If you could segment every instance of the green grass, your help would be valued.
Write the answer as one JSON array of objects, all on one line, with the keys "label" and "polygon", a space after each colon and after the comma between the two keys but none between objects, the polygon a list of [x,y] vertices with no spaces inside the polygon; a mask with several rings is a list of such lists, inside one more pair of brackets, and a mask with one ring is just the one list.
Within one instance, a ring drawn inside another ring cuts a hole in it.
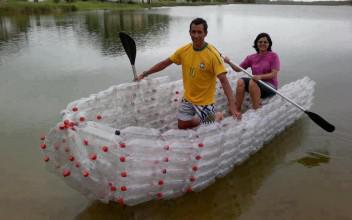
[{"label": "green grass", "polygon": [[50,0],[43,2],[36,3],[24,1],[14,0],[8,0],[5,2],[0,0],[0,15],[32,14],[38,14],[61,13],[70,12],[74,11],[83,10],[101,10],[105,9],[112,10],[127,10],[147,8],[154,7],[169,6],[192,5],[205,5],[222,4],[224,0],[219,0],[215,3],[211,3],[207,0],[190,2],[186,2],[182,3],[174,1],[165,1],[155,2],[151,4],[144,3],[118,3],[95,1],[75,1],[68,3],[65,2],[55,3],[54,0]]},{"label": "green grass", "polygon": [[79,10],[97,10],[102,9],[117,10],[140,9],[146,7],[146,4],[138,4],[118,3],[106,2],[94,1],[78,1],[71,4],[75,5],[78,9]]},{"label": "green grass", "polygon": [[10,2],[6,2],[0,3],[0,15],[31,14],[38,14],[59,13],[77,11],[78,9],[75,5],[71,4],[64,3],[44,2],[36,3],[20,1],[8,1]]},{"label": "green grass", "polygon": [[138,9],[154,7],[171,6],[192,5],[203,5],[218,4],[222,4],[222,2],[211,3],[203,0],[204,1],[191,2],[187,2],[181,3],[183,2],[169,1],[165,1],[153,2],[152,4],[142,3],[112,3],[108,2],[92,1],[80,1],[72,3],[79,9],[77,10],[89,10],[104,9],[117,10],[134,9]]}]

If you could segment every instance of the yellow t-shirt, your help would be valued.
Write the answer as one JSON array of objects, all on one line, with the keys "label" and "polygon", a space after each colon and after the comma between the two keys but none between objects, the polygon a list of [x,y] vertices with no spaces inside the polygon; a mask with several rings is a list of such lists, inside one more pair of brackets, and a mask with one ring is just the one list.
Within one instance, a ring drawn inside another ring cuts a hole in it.
[{"label": "yellow t-shirt", "polygon": [[168,58],[173,62],[178,65],[182,65],[183,82],[184,90],[184,98],[188,101],[194,104],[199,105],[207,105],[211,104],[215,102],[215,97],[216,81],[217,75],[227,72],[224,66],[223,60],[221,58],[219,53],[213,45],[207,44],[203,49],[199,50],[194,50],[192,43],[186,45],[177,49],[175,53]]}]

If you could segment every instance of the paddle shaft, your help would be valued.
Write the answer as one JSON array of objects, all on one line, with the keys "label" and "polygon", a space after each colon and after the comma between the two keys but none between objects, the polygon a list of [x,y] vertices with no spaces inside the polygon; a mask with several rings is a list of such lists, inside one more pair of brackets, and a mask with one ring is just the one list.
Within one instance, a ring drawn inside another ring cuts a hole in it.
[{"label": "paddle shaft", "polygon": [[133,65],[131,64],[133,72],[134,78],[135,81],[137,78],[137,74],[136,69],[134,63]]}]

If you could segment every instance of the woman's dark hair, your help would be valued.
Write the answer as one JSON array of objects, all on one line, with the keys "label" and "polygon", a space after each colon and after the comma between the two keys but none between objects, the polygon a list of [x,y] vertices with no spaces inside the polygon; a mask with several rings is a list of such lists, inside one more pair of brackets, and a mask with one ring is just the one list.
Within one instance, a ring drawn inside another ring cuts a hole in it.
[{"label": "woman's dark hair", "polygon": [[191,21],[190,26],[189,32],[190,30],[191,32],[191,28],[192,24],[196,25],[203,24],[205,34],[206,33],[207,33],[208,26],[206,21],[202,18],[195,18],[195,19]]},{"label": "woman's dark hair", "polygon": [[270,35],[266,33],[262,33],[258,34],[258,35],[254,41],[254,43],[253,47],[257,52],[258,53],[259,53],[259,49],[257,45],[259,39],[265,37],[266,37],[269,43],[268,51],[271,51],[272,43],[272,41]]}]

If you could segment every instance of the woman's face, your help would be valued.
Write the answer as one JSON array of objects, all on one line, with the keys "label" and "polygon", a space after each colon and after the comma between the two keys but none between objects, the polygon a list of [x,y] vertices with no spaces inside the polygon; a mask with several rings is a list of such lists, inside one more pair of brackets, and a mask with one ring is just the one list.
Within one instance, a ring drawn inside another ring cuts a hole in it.
[{"label": "woman's face", "polygon": [[258,48],[260,53],[265,52],[267,52],[269,47],[269,42],[267,38],[268,37],[261,37],[263,38],[259,38],[259,40],[257,42],[257,48]]}]

